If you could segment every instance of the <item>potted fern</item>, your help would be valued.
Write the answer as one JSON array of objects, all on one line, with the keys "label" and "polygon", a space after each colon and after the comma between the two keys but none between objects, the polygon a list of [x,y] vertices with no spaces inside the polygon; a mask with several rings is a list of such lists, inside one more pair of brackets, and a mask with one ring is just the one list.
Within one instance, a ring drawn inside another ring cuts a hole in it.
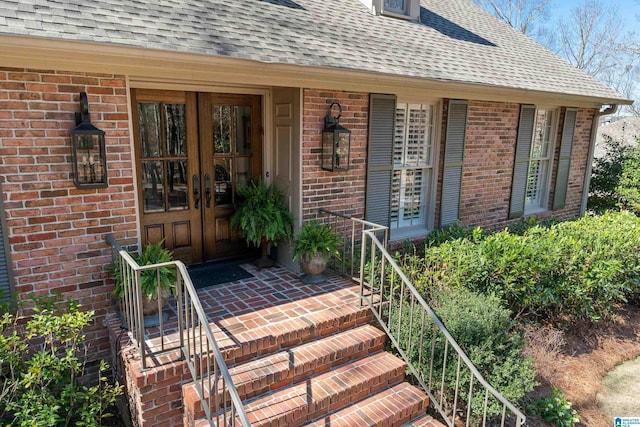
[{"label": "potted fern", "polygon": [[300,279],[306,283],[322,283],[325,279],[322,274],[326,268],[327,263],[331,256],[339,257],[339,249],[341,244],[338,234],[334,232],[330,226],[326,224],[320,224],[316,220],[312,220],[303,226],[293,246],[294,261],[299,259],[303,270],[305,273]]},{"label": "potted fern", "polygon": [[240,202],[231,220],[231,227],[240,237],[245,239],[248,244],[252,244],[261,249],[261,257],[255,262],[258,269],[273,266],[273,261],[268,257],[270,245],[292,237],[293,220],[281,192],[272,185],[267,185],[261,181],[259,182],[251,182],[247,185],[237,189]]},{"label": "potted fern", "polygon": [[[143,298],[142,303],[144,316],[150,316],[158,314],[158,299],[160,299],[160,306],[164,307],[169,296],[175,292],[177,272],[175,267],[166,266],[158,269],[143,270],[140,275],[140,288]],[[149,244],[145,247],[140,256],[132,255],[137,264],[141,266],[163,263],[173,261],[173,255],[171,251],[163,247],[164,241],[153,244]],[[113,292],[113,296],[121,298],[125,295],[124,281],[121,276],[122,272],[118,263],[111,268],[110,272],[115,281],[115,287]]]}]

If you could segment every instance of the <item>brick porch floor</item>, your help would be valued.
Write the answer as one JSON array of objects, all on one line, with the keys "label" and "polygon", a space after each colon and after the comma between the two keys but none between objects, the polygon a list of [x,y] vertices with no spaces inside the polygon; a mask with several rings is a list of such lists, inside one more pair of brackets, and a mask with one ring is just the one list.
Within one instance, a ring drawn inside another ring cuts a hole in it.
[{"label": "brick porch floor", "polygon": [[[319,425],[402,425],[417,417],[417,425],[440,425],[423,415],[429,402],[425,394],[403,382],[405,366],[403,362],[383,351],[386,335],[369,324],[372,319],[370,312],[359,305],[359,286],[351,280],[332,272],[325,274],[328,280],[322,284],[307,285],[299,281],[298,275],[280,267],[257,271],[253,265],[246,264],[241,267],[253,274],[251,278],[198,290],[200,301],[209,319],[213,333],[232,373],[253,425],[302,425],[311,421]],[[120,333],[118,346],[122,349],[120,367],[126,372],[130,403],[135,425],[195,425],[204,412],[189,383],[188,369],[175,350],[157,354],[146,371],[140,371],[141,364],[126,336]],[[173,310],[165,327],[165,345],[170,347],[178,345],[177,316]],[[147,344],[150,351],[158,353],[160,340],[158,329],[149,331],[152,335]],[[274,409],[279,403],[281,396],[300,396],[286,403],[286,408]],[[111,326],[114,336],[117,332],[114,322]],[[308,383],[302,388],[300,381],[305,379]],[[387,404],[374,404],[382,398]]]}]

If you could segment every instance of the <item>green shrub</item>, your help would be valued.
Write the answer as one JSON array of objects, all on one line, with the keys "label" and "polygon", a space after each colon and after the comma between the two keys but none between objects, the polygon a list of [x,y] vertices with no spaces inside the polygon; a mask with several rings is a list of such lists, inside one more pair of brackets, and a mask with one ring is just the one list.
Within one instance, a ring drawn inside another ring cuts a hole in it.
[{"label": "green shrub", "polygon": [[576,411],[572,408],[572,404],[566,398],[561,390],[553,387],[552,394],[528,401],[525,405],[525,408],[528,413],[536,415],[557,427],[572,427],[579,421],[579,417]]},{"label": "green shrub", "polygon": [[465,288],[488,295],[496,295],[517,317],[544,318],[551,317],[557,320],[568,317],[597,320],[602,316],[611,313],[616,304],[639,296],[640,283],[640,218],[626,212],[612,212],[601,216],[585,217],[575,221],[530,227],[521,234],[513,234],[509,230],[488,234],[477,232],[465,237],[446,241],[439,245],[426,247],[424,256],[407,256],[403,258],[403,267],[419,288],[423,289],[433,282],[433,274],[446,285]]},{"label": "green shrub", "polygon": [[616,190],[619,196],[619,207],[632,211],[638,215],[640,214],[640,145],[628,150],[628,154],[624,160],[621,175]]},{"label": "green shrub", "polygon": [[[535,373],[532,360],[522,356],[524,341],[521,335],[514,332],[515,323],[512,319],[509,310],[502,308],[499,300],[495,297],[478,294],[464,289],[438,288],[432,295],[429,303],[438,317],[487,382],[499,391],[508,401],[517,401],[535,387],[534,377]],[[400,337],[401,347],[409,349],[408,355],[415,365],[420,365],[420,369],[427,380],[431,377],[435,383],[434,389],[439,391],[444,362],[446,359],[445,378],[445,396],[449,401],[449,405],[453,403],[457,373],[457,355],[449,346],[445,360],[445,338],[439,335],[433,341],[431,332],[424,332],[421,323],[421,313],[415,313],[413,320],[407,315],[409,308],[407,303],[403,308],[404,315],[400,316],[398,311],[392,311],[389,324],[396,325],[401,316]],[[470,371],[462,369],[460,377],[458,410],[466,406],[470,383]],[[482,416],[485,394],[474,379],[474,393],[472,399],[473,414]],[[501,415],[502,405],[493,399],[489,399],[488,415]],[[433,347],[435,357],[429,359]],[[414,341],[409,345],[408,340]]]},{"label": "green shrub", "polygon": [[595,159],[590,184],[590,193],[588,203],[589,210],[599,213],[609,210],[620,209],[628,209],[640,215],[640,146],[632,147],[625,145],[620,141],[615,140],[605,135],[605,142],[607,146],[607,152],[604,157]]},{"label": "green shrub", "polygon": [[88,350],[84,342],[83,330],[91,321],[94,311],[81,312],[77,304],[70,302],[57,306],[48,301],[40,301],[36,306],[34,315],[28,319],[5,312],[0,320],[0,343],[1,389],[0,412],[2,419],[20,426],[100,426],[101,420],[109,415],[106,410],[122,392],[122,386],[110,384],[102,372],[109,368],[104,362],[100,362],[100,373],[93,385],[84,384],[85,376],[85,357]]}]

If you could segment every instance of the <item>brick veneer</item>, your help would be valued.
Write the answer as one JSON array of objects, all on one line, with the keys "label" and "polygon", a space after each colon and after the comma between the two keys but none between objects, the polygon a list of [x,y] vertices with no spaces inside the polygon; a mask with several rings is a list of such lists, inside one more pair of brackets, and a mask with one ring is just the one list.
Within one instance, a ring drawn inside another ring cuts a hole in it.
[{"label": "brick veneer", "polygon": [[[460,208],[460,222],[466,226],[501,227],[511,222],[508,217],[516,142],[520,108],[520,104],[470,101],[468,111]],[[572,154],[566,204],[564,208],[535,215],[539,218],[557,217],[561,219],[568,219],[579,216],[585,170],[587,159],[594,109],[580,109],[578,112]],[[562,114],[558,134],[552,179],[550,189],[554,188],[562,120]]]},{"label": "brick veneer", "polygon": [[[368,114],[369,95],[365,93],[355,93],[309,89],[304,89],[302,160],[302,192],[303,220],[315,218],[320,207],[355,216],[364,217],[366,171]],[[339,102],[344,110],[340,122],[343,126],[351,131],[350,170],[343,172],[329,172],[321,169],[321,135],[324,124],[324,118],[332,102]]]},{"label": "brick veneer", "polygon": [[[104,241],[105,234],[112,233],[126,244],[135,243],[137,237],[135,199],[131,159],[126,84],[125,77],[115,75],[21,69],[0,68],[0,171],[16,292],[18,299],[24,299],[31,293],[47,295],[59,290],[67,297],[79,300],[83,306],[96,311],[95,321],[87,333],[91,355],[98,359],[110,356],[107,332],[102,323],[111,301],[109,294],[113,287],[105,282],[105,267],[110,261],[110,253]],[[87,91],[92,122],[106,133],[106,148],[108,163],[108,188],[77,190],[73,184],[69,130],[75,126],[74,112],[79,111],[79,94]]]}]

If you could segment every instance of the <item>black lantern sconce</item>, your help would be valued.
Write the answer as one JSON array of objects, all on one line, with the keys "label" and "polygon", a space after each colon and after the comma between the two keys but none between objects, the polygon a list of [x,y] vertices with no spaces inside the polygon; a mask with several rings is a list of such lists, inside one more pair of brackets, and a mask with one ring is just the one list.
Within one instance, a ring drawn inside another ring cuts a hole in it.
[{"label": "black lantern sconce", "polygon": [[[330,105],[329,110],[325,119],[325,126],[322,135],[322,169],[330,171],[345,171],[349,169],[350,146],[350,141],[351,131],[343,127],[339,124],[339,120],[342,114],[342,108],[339,103],[335,102]],[[332,116],[332,110],[335,105],[339,110],[339,114],[335,117]]]},{"label": "black lantern sconce", "polygon": [[77,188],[105,188],[108,186],[107,181],[107,173],[105,147],[105,132],[97,128],[91,123],[89,113],[87,95],[85,92],[80,92],[80,103],[81,111],[75,113],[76,127],[71,130],[73,171],[74,178],[74,182]]}]

